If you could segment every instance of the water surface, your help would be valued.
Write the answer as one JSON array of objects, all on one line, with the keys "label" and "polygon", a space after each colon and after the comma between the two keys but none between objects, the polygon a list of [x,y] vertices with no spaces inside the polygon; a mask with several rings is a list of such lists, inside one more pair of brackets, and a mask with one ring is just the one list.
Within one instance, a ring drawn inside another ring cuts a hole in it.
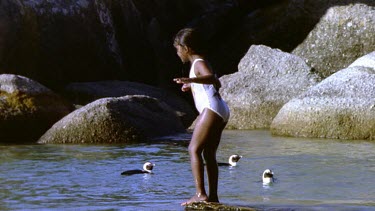
[{"label": "water surface", "polygon": [[[0,210],[184,210],[179,204],[190,197],[195,191],[191,174],[187,149],[188,142],[187,137],[176,137],[171,141],[165,141],[151,144],[113,145],[0,145]],[[375,142],[272,137],[268,131],[228,131],[224,132],[218,152],[218,161],[226,161],[230,155],[236,153],[243,156],[237,167],[220,167],[219,186],[219,196],[222,203],[234,206],[254,207],[261,210],[282,210],[288,208],[299,210],[375,210]],[[145,161],[155,162],[154,174],[124,176],[120,175],[121,171],[141,168]],[[270,186],[262,186],[261,175],[266,168],[270,168],[275,172],[276,182]]]}]

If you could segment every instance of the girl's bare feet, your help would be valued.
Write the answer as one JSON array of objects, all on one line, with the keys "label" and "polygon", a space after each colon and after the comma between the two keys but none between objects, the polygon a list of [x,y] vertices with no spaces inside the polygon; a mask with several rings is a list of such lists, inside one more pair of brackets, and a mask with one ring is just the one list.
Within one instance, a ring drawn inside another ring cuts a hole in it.
[{"label": "girl's bare feet", "polygon": [[215,197],[209,197],[207,201],[208,202],[215,202],[219,203],[219,200],[217,196]]},{"label": "girl's bare feet", "polygon": [[191,203],[196,202],[208,201],[208,198],[206,194],[195,194],[194,196],[187,201],[182,203],[181,206],[185,206]]}]

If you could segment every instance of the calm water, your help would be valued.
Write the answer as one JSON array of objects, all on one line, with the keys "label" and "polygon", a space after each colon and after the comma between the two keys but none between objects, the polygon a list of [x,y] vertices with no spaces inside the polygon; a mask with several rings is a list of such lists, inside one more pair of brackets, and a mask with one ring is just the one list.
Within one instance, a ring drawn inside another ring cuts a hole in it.
[{"label": "calm water", "polygon": [[[181,140],[151,144],[115,145],[0,145],[0,210],[184,210],[179,204],[189,198],[195,191],[191,174],[187,149],[188,140]],[[218,153],[218,161],[226,161],[229,155],[237,153],[243,156],[236,168],[220,167],[219,194],[222,204],[254,207],[263,210],[281,210],[289,207],[298,210],[375,210],[375,142],[288,138],[272,137],[268,131],[225,131]],[[119,174],[125,170],[141,168],[145,161],[155,162],[154,174],[125,176]],[[261,182],[261,174],[266,168],[270,168],[275,172],[276,182],[271,186],[264,187]]]}]

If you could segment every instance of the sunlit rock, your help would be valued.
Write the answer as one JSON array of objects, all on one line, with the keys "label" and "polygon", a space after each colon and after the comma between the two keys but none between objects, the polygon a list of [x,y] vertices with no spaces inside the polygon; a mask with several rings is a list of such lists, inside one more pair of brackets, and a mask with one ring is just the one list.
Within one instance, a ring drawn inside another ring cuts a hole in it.
[{"label": "sunlit rock", "polygon": [[65,117],[58,122],[51,128],[39,139],[38,143],[121,143],[149,141],[151,138],[185,132],[184,127],[172,109],[166,104],[156,99],[145,96],[139,96],[134,95],[116,98],[102,98],[76,110]]},{"label": "sunlit rock", "polygon": [[[271,127],[271,131],[273,135],[304,137],[335,138],[338,139],[364,139],[375,140],[375,66],[369,67],[361,66],[354,66],[341,70],[327,78],[320,83],[284,105],[273,121]],[[367,56],[356,61],[362,61],[371,56]],[[374,61],[369,60],[368,65]]]},{"label": "sunlit rock", "polygon": [[327,11],[307,37],[292,53],[306,59],[309,65],[310,65],[322,75],[326,77],[337,71],[341,70],[351,64],[354,60],[375,50],[375,6],[372,0],[372,5],[363,4],[359,3],[332,7]]},{"label": "sunlit rock", "polygon": [[185,126],[186,127],[190,126],[194,120],[196,116],[196,114],[192,107],[187,101],[180,97],[174,94],[163,89],[148,85],[144,84],[126,81],[101,81],[97,82],[73,83],[67,85],[65,89],[67,95],[71,100],[74,104],[80,105],[84,105],[88,103],[92,102],[100,98],[111,97],[119,97],[129,95],[144,95],[152,97],[160,100],[164,102],[170,106],[176,113],[178,115]]},{"label": "sunlit rock", "polygon": [[0,77],[0,142],[9,142],[13,143],[18,142],[36,142],[39,137],[53,124],[71,111],[74,108],[62,98],[44,86],[37,82],[23,76],[8,74],[2,74]]},{"label": "sunlit rock", "polygon": [[373,51],[373,52],[366,55],[360,58],[359,58],[352,63],[349,67],[361,66],[365,67],[369,67],[375,69],[375,51]]},{"label": "sunlit rock", "polygon": [[245,129],[268,128],[281,107],[291,99],[300,94],[312,86],[318,83],[320,79],[302,59],[294,55],[264,46],[257,46],[253,45],[238,65],[239,71],[233,74],[224,76],[220,78],[223,86],[220,90],[221,95],[227,102],[231,111],[231,116],[229,121],[227,127],[231,129]]}]

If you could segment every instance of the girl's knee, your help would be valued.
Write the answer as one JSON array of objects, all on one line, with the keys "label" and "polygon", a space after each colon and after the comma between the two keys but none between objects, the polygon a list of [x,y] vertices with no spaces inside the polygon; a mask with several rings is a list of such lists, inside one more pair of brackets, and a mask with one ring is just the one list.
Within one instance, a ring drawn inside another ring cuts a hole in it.
[{"label": "girl's knee", "polygon": [[201,150],[198,146],[191,144],[190,144],[188,148],[188,151],[190,155],[199,154],[199,156],[202,152],[202,148]]}]

